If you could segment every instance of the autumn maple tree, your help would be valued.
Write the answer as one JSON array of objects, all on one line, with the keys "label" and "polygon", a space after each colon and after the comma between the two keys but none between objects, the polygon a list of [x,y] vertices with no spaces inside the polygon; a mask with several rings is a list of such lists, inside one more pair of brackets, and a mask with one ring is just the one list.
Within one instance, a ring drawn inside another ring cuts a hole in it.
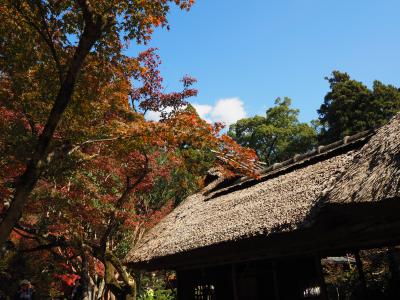
[{"label": "autumn maple tree", "polygon": [[[134,40],[144,42],[149,39],[155,26],[166,26],[167,16],[171,2],[185,9],[189,9],[193,1],[185,0],[135,1],[131,0],[119,1],[95,1],[83,0],[71,1],[49,0],[27,1],[3,0],[1,4],[1,27],[2,67],[1,72],[3,85],[9,85],[12,95],[16,98],[11,104],[25,108],[25,114],[34,128],[39,121],[29,116],[31,101],[40,97],[44,104],[40,109],[42,127],[28,150],[27,161],[22,168],[23,172],[18,176],[10,205],[3,217],[0,226],[0,244],[4,244],[21,214],[24,206],[41,175],[44,167],[68,148],[68,145],[53,145],[54,134],[59,127],[62,118],[75,95],[76,86],[82,82],[82,77],[89,56],[97,56],[97,64],[110,63],[122,60],[123,40]],[[93,78],[98,74],[92,73]]]}]

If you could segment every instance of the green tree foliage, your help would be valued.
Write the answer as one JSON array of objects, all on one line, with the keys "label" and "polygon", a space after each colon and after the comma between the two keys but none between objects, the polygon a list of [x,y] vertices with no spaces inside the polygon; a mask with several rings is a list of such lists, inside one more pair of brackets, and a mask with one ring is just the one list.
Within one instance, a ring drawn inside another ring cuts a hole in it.
[{"label": "green tree foliage", "polygon": [[319,117],[319,121],[321,128],[319,136],[319,140],[323,143],[328,143],[339,139],[344,136],[349,135],[365,130],[375,128],[384,124],[400,109],[400,90],[396,87],[392,85],[386,85],[378,81],[374,81],[372,89],[370,89],[361,82],[351,79],[348,74],[337,71],[333,71],[331,77],[326,77],[330,85],[330,90],[326,95],[323,103],[318,111]]},{"label": "green tree foliage", "polygon": [[296,154],[304,152],[312,148],[316,142],[316,130],[308,124],[299,122],[298,118],[299,110],[291,107],[291,99],[286,97],[284,99],[278,98],[275,101],[275,105],[267,110],[265,116],[258,116],[242,119],[230,126],[228,134],[238,142],[242,146],[253,148],[257,153],[260,159],[269,164],[287,159]]}]

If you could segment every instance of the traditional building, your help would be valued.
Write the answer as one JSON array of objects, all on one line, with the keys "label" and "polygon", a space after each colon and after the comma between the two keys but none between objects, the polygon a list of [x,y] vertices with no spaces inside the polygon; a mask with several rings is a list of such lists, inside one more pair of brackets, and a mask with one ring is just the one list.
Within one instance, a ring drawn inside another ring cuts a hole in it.
[{"label": "traditional building", "polygon": [[373,132],[363,132],[326,146],[321,146],[312,151],[266,169],[258,179],[244,178],[229,180],[216,177],[203,191],[188,198],[149,232],[128,256],[128,263],[137,268],[150,269],[172,269],[177,271],[179,300],[202,299],[303,299],[307,298],[326,299],[320,258],[365,249],[400,244],[400,114],[389,123]]}]

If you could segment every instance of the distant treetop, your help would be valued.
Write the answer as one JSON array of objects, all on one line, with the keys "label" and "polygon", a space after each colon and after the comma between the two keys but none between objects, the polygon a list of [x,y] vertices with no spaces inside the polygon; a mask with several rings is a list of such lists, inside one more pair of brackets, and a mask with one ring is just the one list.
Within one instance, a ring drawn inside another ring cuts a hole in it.
[{"label": "distant treetop", "polygon": [[326,77],[330,85],[330,90],[326,95],[323,103],[318,110],[320,127],[319,141],[325,144],[339,139],[347,135],[351,135],[358,132],[378,127],[384,124],[400,110],[400,89],[392,85],[386,85],[378,81],[374,81],[372,89],[360,82],[350,78],[349,74],[337,71],[333,71],[331,77]]},{"label": "distant treetop", "polygon": [[287,97],[283,99],[279,98],[275,99],[275,105],[267,110],[265,116],[256,116],[239,120],[234,124],[230,126],[228,134],[236,140],[240,145],[255,149],[260,159],[268,164],[270,164],[287,159],[296,154],[304,152],[311,149],[315,144],[317,139],[315,129],[306,123],[300,123],[298,119],[299,110],[291,108],[291,99]]}]

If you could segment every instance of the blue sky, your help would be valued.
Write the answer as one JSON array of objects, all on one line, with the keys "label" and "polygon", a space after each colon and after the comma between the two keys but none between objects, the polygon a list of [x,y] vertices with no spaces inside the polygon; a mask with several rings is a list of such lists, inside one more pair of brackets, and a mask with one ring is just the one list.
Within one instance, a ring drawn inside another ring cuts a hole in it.
[{"label": "blue sky", "polygon": [[[169,17],[171,30],[156,30],[153,39],[148,46],[158,48],[162,61],[161,71],[165,79],[165,84],[169,90],[178,89],[179,79],[185,74],[189,74],[198,79],[199,96],[190,100],[202,110],[202,115],[211,121],[224,120],[228,123],[243,116],[251,116],[264,113],[267,108],[273,105],[275,98],[287,96],[293,99],[293,106],[300,109],[300,120],[307,122],[317,117],[316,111],[328,89],[328,85],[324,78],[334,70],[347,71],[353,78],[363,82],[370,86],[375,78],[400,87],[400,0],[248,0],[198,0],[189,13],[173,9]],[[133,45],[128,52],[133,54],[144,48]]]}]

